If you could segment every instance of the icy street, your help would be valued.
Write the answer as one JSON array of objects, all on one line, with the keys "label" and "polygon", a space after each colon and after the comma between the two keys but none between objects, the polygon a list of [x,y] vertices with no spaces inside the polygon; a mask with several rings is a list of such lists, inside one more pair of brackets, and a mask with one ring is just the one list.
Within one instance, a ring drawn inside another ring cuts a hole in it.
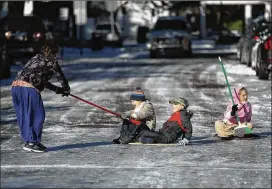
[{"label": "icy street", "polygon": [[[101,110],[70,97],[63,97],[48,90],[42,92],[46,113],[46,118],[43,131],[42,143],[49,148],[47,153],[35,153],[27,152],[22,149],[23,143],[20,136],[15,114],[12,104],[10,85],[17,72],[22,68],[18,65],[12,66],[12,78],[8,80],[1,80],[1,187],[49,188],[53,187],[118,188],[139,187],[144,188],[149,187],[168,188],[172,187],[187,188],[271,188],[271,81],[258,79],[252,69],[240,64],[234,55],[221,57],[226,70],[231,87],[246,86],[249,92],[249,100],[253,107],[253,114],[252,121],[254,128],[254,132],[258,137],[247,139],[221,140],[212,136],[215,121],[223,118],[223,113],[230,98],[226,87],[224,75],[220,67],[217,56],[174,59],[163,58],[159,59],[149,59],[146,51],[112,54],[108,53],[95,56],[87,55],[82,58],[66,54],[60,64],[69,82],[73,94],[116,112],[122,112],[131,108],[129,97],[131,93],[137,86],[141,87],[154,106],[157,118],[157,131],[172,113],[168,101],[176,97],[185,97],[190,103],[189,109],[195,113],[192,119],[193,129],[193,135],[191,143],[187,146],[163,146],[123,145],[113,144],[112,140],[118,136],[121,120]],[[55,78],[53,84],[59,84]]]}]

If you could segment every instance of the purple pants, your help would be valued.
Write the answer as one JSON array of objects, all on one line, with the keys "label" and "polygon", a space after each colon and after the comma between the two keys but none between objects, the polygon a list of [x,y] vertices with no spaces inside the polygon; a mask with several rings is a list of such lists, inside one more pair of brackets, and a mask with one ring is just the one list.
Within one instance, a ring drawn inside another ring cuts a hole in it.
[{"label": "purple pants", "polygon": [[26,142],[36,143],[40,143],[41,141],[42,131],[43,125],[45,118],[45,114],[43,102],[40,93],[33,88],[29,87],[13,86],[12,89],[12,95],[13,103],[16,114],[17,120],[21,134],[22,139]]}]

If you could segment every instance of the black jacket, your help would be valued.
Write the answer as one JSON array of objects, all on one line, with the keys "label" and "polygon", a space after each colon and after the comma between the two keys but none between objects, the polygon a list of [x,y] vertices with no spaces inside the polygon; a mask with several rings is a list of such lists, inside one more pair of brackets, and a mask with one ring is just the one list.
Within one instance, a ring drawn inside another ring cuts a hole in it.
[{"label": "black jacket", "polygon": [[183,140],[183,138],[185,138],[189,141],[192,136],[192,125],[190,120],[191,116],[186,109],[181,110],[181,111],[173,113],[169,119],[163,124],[163,127],[158,131],[164,134],[168,139],[169,144],[170,143],[173,142],[179,138],[181,135]]},{"label": "black jacket", "polygon": [[27,82],[31,84],[37,89],[41,91],[45,88],[55,91],[57,87],[49,82],[49,81],[54,74],[55,74],[62,87],[67,88],[65,89],[69,88],[68,82],[63,73],[62,70],[57,61],[53,60],[48,60],[41,54],[37,54],[37,55],[30,59],[25,66],[18,74],[15,80],[22,80]]}]

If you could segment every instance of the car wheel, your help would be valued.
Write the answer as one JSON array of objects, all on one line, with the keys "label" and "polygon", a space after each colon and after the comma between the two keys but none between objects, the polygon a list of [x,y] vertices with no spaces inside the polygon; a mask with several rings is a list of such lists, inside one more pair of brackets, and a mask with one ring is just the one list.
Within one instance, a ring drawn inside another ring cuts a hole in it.
[{"label": "car wheel", "polygon": [[236,55],[238,60],[240,60],[240,50],[237,50]]},{"label": "car wheel", "polygon": [[1,79],[10,78],[11,76],[11,72],[10,70],[12,62],[11,64],[11,58],[10,56],[3,58],[1,55],[0,60],[1,58],[0,63],[1,70],[0,73],[0,77]]},{"label": "car wheel", "polygon": [[248,67],[251,67],[251,55],[252,51],[248,51],[247,56],[247,61],[245,62]]},{"label": "car wheel", "polygon": [[152,58],[157,58],[158,57],[158,53],[156,51],[152,50],[149,52],[149,57]]},{"label": "car wheel", "polygon": [[259,74],[259,70],[257,65],[256,64],[255,73],[257,77]]},{"label": "car wheel", "polygon": [[262,67],[260,64],[258,75],[259,79],[268,79],[269,75],[269,72],[268,72],[263,68]]},{"label": "car wheel", "polygon": [[242,49],[240,49],[240,63],[243,64],[244,64],[243,56]]},{"label": "car wheel", "polygon": [[191,57],[192,55],[191,43],[190,45],[189,43],[189,50],[186,51],[185,54],[186,57]]},{"label": "car wheel", "polygon": [[257,56],[256,69],[256,75],[257,75],[259,79],[268,79],[269,75],[269,72],[266,70],[265,69],[263,66],[263,62],[261,54],[261,50],[259,47]]},{"label": "car wheel", "polygon": [[251,62],[249,56],[247,62],[246,60],[246,65],[247,67],[251,67]]},{"label": "car wheel", "polygon": [[118,48],[122,48],[123,46],[123,45],[122,41],[119,41],[117,45]]}]

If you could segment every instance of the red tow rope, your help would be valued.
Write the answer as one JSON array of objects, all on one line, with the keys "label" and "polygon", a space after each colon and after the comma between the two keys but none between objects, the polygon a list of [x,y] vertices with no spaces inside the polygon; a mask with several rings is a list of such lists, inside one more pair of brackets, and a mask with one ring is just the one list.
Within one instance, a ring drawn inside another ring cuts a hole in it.
[{"label": "red tow rope", "polygon": [[120,117],[120,114],[114,112],[105,108],[100,106],[88,101],[81,98],[72,94],[68,94],[71,96],[75,98],[88,104],[96,107],[105,111],[114,115],[118,117]]}]

